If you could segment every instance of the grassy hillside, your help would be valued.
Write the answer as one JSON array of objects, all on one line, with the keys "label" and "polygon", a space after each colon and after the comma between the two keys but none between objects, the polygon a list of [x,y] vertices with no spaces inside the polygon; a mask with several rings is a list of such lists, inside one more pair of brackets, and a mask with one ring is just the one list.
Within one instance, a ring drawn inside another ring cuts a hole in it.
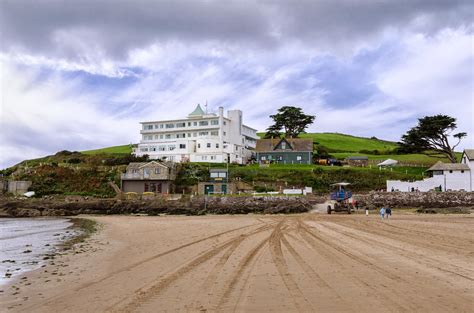
[{"label": "grassy hillside", "polygon": [[105,148],[90,150],[85,151],[81,151],[81,153],[89,155],[100,154],[129,154],[133,151],[131,145],[121,145],[119,146],[114,146]]},{"label": "grassy hillside", "polygon": [[326,147],[332,151],[336,152],[358,152],[361,150],[371,150],[386,151],[395,149],[397,146],[396,142],[385,141],[374,138],[375,139],[354,136],[336,133],[310,133],[306,134],[301,134],[300,137],[303,138],[309,138],[313,139],[313,142]]}]

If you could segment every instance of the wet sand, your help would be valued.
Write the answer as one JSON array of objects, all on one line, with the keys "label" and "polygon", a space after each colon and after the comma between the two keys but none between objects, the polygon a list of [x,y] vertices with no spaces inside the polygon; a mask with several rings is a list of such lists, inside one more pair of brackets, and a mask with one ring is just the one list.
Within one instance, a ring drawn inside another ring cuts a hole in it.
[{"label": "wet sand", "polygon": [[155,217],[118,216],[90,217],[103,225],[103,230],[64,255],[56,258],[56,262],[18,279],[13,283],[18,290],[7,285],[0,294],[0,307],[9,312],[472,312],[474,301],[474,218],[468,215],[433,215],[397,214],[390,220],[381,221],[379,216],[303,214],[270,216],[253,215],[243,216],[211,216],[193,217],[177,216]]}]

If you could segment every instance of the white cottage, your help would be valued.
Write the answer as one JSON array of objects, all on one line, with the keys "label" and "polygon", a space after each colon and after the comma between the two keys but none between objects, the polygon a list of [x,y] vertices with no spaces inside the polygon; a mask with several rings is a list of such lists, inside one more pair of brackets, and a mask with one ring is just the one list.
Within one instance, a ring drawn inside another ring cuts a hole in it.
[{"label": "white cottage", "polygon": [[438,162],[426,171],[430,173],[432,177],[420,181],[408,182],[387,180],[387,191],[399,191],[404,192],[417,191],[421,191],[423,192],[432,190],[449,191],[473,191],[474,153],[474,149],[466,149],[463,153],[461,160],[461,163],[448,163]]}]

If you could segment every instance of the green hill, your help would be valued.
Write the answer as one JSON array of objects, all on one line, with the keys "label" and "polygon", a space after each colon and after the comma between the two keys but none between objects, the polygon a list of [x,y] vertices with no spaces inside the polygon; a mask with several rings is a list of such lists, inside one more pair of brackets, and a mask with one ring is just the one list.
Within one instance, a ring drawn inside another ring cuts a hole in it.
[{"label": "green hill", "polygon": [[306,134],[301,134],[300,137],[303,138],[309,138],[313,139],[313,142],[323,146],[335,152],[358,152],[362,150],[366,150],[371,151],[375,150],[382,151],[387,151],[395,149],[398,146],[395,142],[380,140],[374,137],[370,138],[358,137],[344,134],[336,133],[308,133]]},{"label": "green hill", "polygon": [[132,153],[132,149],[131,145],[121,145],[119,146],[114,146],[105,148],[90,150],[85,151],[81,151],[81,153],[90,155],[99,154],[128,154]]}]

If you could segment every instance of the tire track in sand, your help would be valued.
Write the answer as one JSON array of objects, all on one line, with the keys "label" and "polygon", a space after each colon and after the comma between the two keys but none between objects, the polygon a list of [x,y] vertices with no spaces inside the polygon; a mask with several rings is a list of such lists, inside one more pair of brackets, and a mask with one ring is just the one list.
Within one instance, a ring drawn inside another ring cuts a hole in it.
[{"label": "tire track in sand", "polygon": [[155,283],[148,287],[143,287],[135,291],[131,299],[125,299],[118,302],[109,307],[105,312],[134,312],[155,298],[175,281],[181,277],[217,255],[237,242],[242,240],[242,235],[245,239],[248,235],[252,235],[269,229],[270,225],[263,225],[247,234],[242,234],[235,238],[230,239],[223,243],[204,252],[176,270],[162,276]]},{"label": "tire track in sand", "polygon": [[273,261],[274,262],[278,272],[284,283],[293,301],[295,306],[299,312],[310,312],[314,311],[314,309],[301,290],[293,278],[284,257],[281,244],[283,235],[281,229],[282,225],[281,223],[276,226],[274,231],[270,237],[270,249]]},{"label": "tire track in sand", "polygon": [[[219,260],[208,275],[205,281],[200,287],[198,294],[194,296],[191,307],[196,310],[201,310],[205,309],[202,303],[200,303],[198,299],[203,299],[206,292],[207,292],[211,289],[213,284],[217,281],[220,273],[227,262],[232,255],[238,248],[244,240],[248,238],[252,235],[271,229],[275,222],[267,223],[263,221],[261,222],[267,224],[268,227],[263,229],[260,231],[247,234],[245,236],[241,235],[239,240],[235,241],[230,248],[226,250],[224,254],[219,258]],[[254,251],[252,250],[242,259],[245,260],[253,258]],[[242,268],[239,263],[238,269],[244,268],[248,261],[242,261]],[[220,298],[222,302],[223,294]],[[258,244],[256,248],[261,247]],[[228,285],[225,290],[229,289]]]}]

